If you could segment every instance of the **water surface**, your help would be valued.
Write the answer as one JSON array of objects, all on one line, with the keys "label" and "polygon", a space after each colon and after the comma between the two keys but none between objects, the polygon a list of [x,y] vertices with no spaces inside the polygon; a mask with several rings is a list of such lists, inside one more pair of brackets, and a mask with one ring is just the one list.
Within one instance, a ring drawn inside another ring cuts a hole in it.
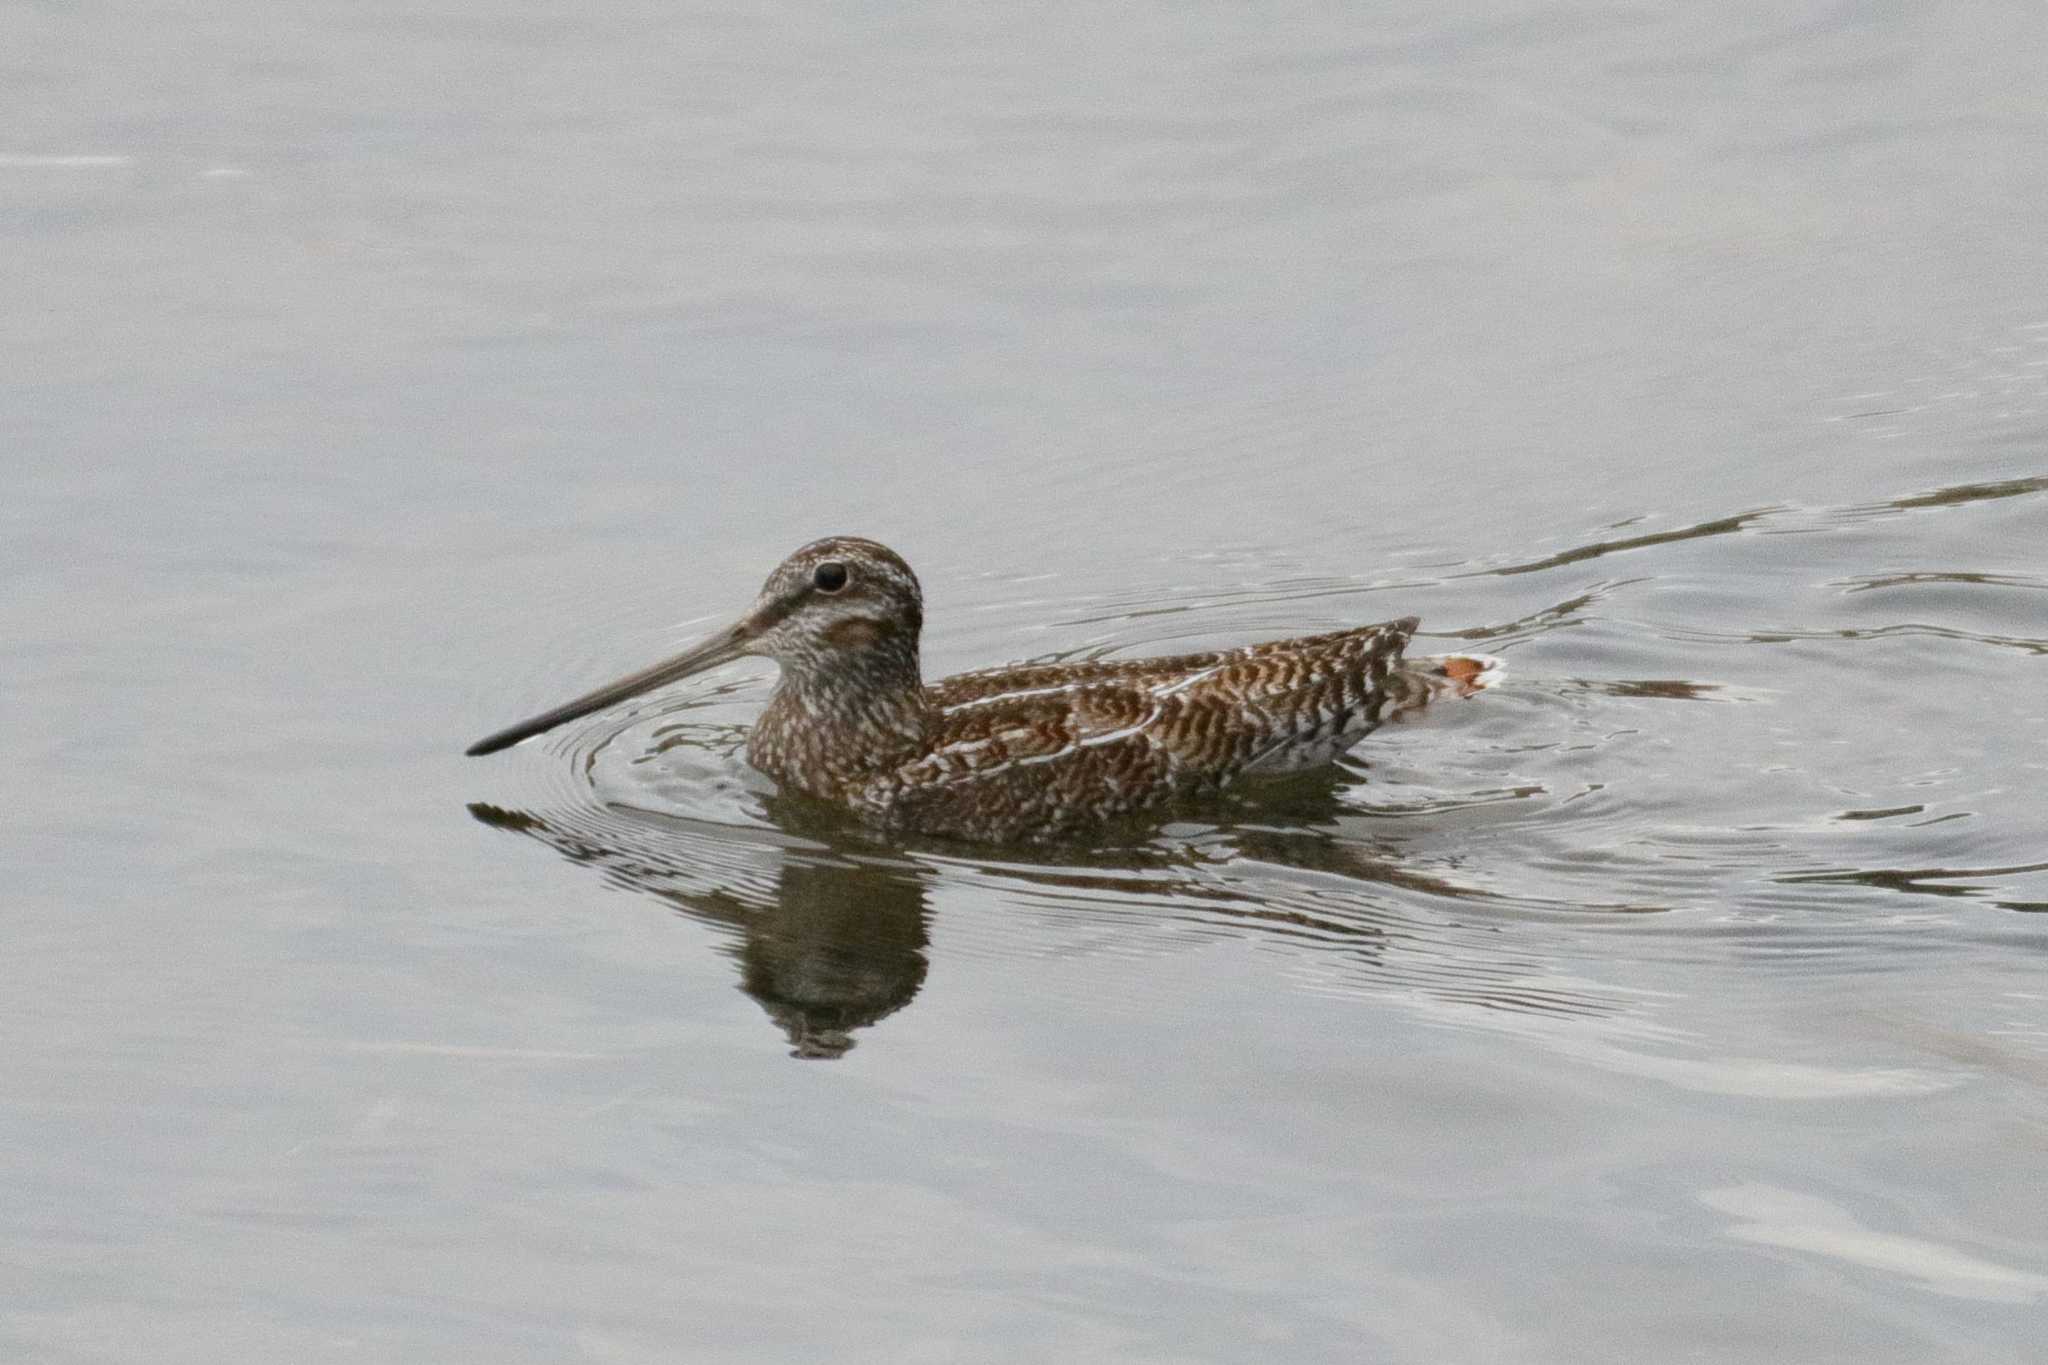
[{"label": "water surface", "polygon": [[[580,7],[29,9],[0,67],[7,499],[0,499],[0,645],[13,678],[0,1133],[0,1349],[22,1360],[2016,1360],[2048,1331],[2048,938],[2048,280],[2040,17],[2005,7],[1469,7],[818,13],[629,3]],[[783,553],[825,532],[871,534],[905,553],[927,585],[927,670],[1210,647],[1420,613],[1421,648],[1505,657],[1500,690],[1373,738],[1337,770],[1261,789],[1121,847],[1060,854],[886,841],[783,801],[737,749],[772,674],[741,664],[485,762],[458,757],[477,735],[667,652],[739,610]]]}]

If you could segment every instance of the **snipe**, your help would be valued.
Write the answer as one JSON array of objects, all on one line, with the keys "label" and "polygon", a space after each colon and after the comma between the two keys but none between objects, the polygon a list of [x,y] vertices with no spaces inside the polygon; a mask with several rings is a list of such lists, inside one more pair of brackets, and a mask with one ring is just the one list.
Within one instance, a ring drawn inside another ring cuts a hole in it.
[{"label": "snipe", "polygon": [[1442,695],[1468,695],[1492,681],[1495,661],[1458,656],[1409,664],[1402,657],[1417,617],[1231,650],[1166,657],[994,668],[924,684],[919,671],[922,592],[909,566],[889,548],[865,539],[832,536],[798,549],[770,575],[754,604],[739,621],[679,655],[487,737],[467,749],[471,756],[495,752],[572,720],[744,655],[768,656],[780,665],[780,682],[748,737],[747,759],[786,788],[845,806],[878,826],[904,832],[1003,842],[1081,838],[1120,818],[1158,812],[1181,798],[1213,791],[1242,775],[1292,772],[1328,763],[1391,717]]}]

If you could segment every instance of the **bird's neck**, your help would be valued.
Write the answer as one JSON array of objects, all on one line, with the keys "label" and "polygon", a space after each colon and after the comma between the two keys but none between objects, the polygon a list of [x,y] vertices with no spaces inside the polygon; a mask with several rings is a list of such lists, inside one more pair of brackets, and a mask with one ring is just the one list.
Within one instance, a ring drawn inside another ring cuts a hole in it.
[{"label": "bird's neck", "polygon": [[923,753],[931,723],[915,650],[881,646],[838,653],[827,659],[785,661],[775,693],[749,738],[749,757],[753,764],[785,785],[834,800],[867,779],[905,763]]}]

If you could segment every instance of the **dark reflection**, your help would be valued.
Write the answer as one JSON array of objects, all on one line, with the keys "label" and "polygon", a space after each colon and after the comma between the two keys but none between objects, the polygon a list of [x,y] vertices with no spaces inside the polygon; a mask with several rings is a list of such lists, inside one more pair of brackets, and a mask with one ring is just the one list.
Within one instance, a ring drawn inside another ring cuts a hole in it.
[{"label": "dark reflection", "polygon": [[1581,623],[1584,610],[1615,590],[1644,580],[1634,579],[1598,584],[1586,591],[1517,619],[1503,623],[1455,630],[1437,630],[1429,632],[1435,638],[1498,642],[1525,635],[1532,635]]},{"label": "dark reflection", "polygon": [[797,1057],[837,1057],[853,1046],[853,1034],[908,1005],[923,984],[928,966],[927,913],[920,885],[896,873],[860,877],[848,868],[785,863],[775,904],[746,922],[740,949],[743,987],[783,1029]]},{"label": "dark reflection", "polygon": [[1460,875],[1457,854],[1418,858],[1403,834],[1406,818],[1545,795],[1540,787],[1403,799],[1393,788],[1361,803],[1355,791],[1367,770],[1355,763],[1263,783],[1186,807],[1183,821],[1121,845],[1004,851],[932,840],[893,843],[812,802],[766,798],[767,825],[721,823],[613,805],[568,806],[545,814],[478,803],[468,809],[483,824],[536,839],[610,883],[731,931],[740,987],[780,1028],[798,1058],[844,1055],[861,1033],[912,1002],[929,970],[928,881],[945,877],[1012,926],[1028,926],[1012,948],[1028,958],[1074,951],[1073,924],[1109,925],[1136,950],[1192,935],[1259,937],[1325,958],[1359,988],[1397,992],[1491,1010],[1550,1016],[1614,1016],[1628,1007],[1601,990],[1555,977],[1489,918],[1467,919],[1471,911],[1651,911],[1663,906],[1551,902],[1484,887]]},{"label": "dark reflection", "polygon": [[1652,913],[1668,907],[1639,903],[1551,902],[1482,886],[1457,875],[1456,857],[1434,869],[1424,866],[1401,837],[1360,828],[1383,817],[1390,831],[1399,817],[1527,798],[1533,789],[1508,789],[1429,803],[1361,805],[1354,790],[1366,766],[1354,760],[1341,766],[1255,784],[1190,811],[1201,821],[1194,836],[1118,850],[1034,852],[1034,864],[968,860],[958,845],[930,856],[1002,879],[1013,902],[1130,910],[1148,918],[1274,940],[1357,967],[1359,983],[1487,1010],[1546,1016],[1614,1017],[1628,1007],[1596,988],[1552,980],[1518,948],[1499,920],[1464,918],[1471,910]]},{"label": "dark reflection", "polygon": [[2008,587],[2041,589],[2048,588],[2048,581],[2019,575],[1955,571],[1938,572],[1922,571],[1839,580],[1830,586],[1842,587],[1848,594],[1887,588],[1939,584],[1961,584],[1977,586]]},{"label": "dark reflection", "polygon": [[[1162,839],[1149,844],[1032,851],[1033,864],[980,862],[981,869],[1025,885],[1117,894],[1136,900],[1171,902],[1176,910],[1269,930],[1305,929],[1357,952],[1361,961],[1378,962],[1385,930],[1359,912],[1365,902],[1358,894],[1376,884],[1456,899],[1488,900],[1490,894],[1403,865],[1391,840],[1381,847],[1333,832],[1342,819],[1364,814],[1341,794],[1357,773],[1336,767],[1274,779],[1187,804],[1178,814],[1199,821],[1209,840],[1197,843]],[[1349,893],[1311,900],[1275,887],[1253,897],[1214,874],[1256,867],[1325,873],[1344,879]],[[931,857],[959,859],[962,845],[925,844]]]},{"label": "dark reflection", "polygon": [[1866,513],[1910,510],[1929,507],[1954,505],[2026,495],[2048,490],[2048,477],[2026,477],[2017,479],[1959,485],[1929,492],[1862,506],[1851,510]]},{"label": "dark reflection", "polygon": [[1775,645],[1801,641],[1843,640],[1856,642],[1922,636],[2015,650],[2034,655],[2048,654],[2048,638],[2011,636],[1969,631],[1924,623],[1900,623],[1881,627],[1863,628],[1817,628],[1793,627],[1771,630],[1737,631],[1715,631],[1700,629],[1671,632],[1673,639],[1686,638],[1707,641],[1741,641],[1757,644]]},{"label": "dark reflection", "polygon": [[2034,655],[2048,654],[2048,639],[1975,632],[1917,623],[1904,623],[1896,625],[1867,629],[1842,629],[1831,632],[1810,632],[1804,638],[1825,638],[1830,634],[1837,638],[1857,641],[1917,635],[1934,637],[2011,649]]},{"label": "dark reflection", "polygon": [[[575,863],[598,868],[610,884],[660,899],[684,914],[736,931],[741,988],[782,1028],[798,1058],[839,1057],[854,1045],[856,1034],[909,1004],[927,974],[928,918],[921,869],[913,864],[869,856],[866,850],[812,846],[713,825],[603,808],[563,812],[553,817],[473,802],[468,809],[481,823],[538,839]],[[792,833],[825,823],[802,811],[783,814]]]},{"label": "dark reflection", "polygon": [[1847,810],[1839,813],[1833,818],[1843,821],[1867,821],[1887,819],[1924,812],[1928,808],[1923,804],[1911,804],[1897,807]]},{"label": "dark reflection", "polygon": [[1719,684],[1699,683],[1676,679],[1634,679],[1596,680],[1578,679],[1571,684],[1578,689],[1621,698],[1708,701],[1725,700],[1713,695],[1723,689]]},{"label": "dark reflection", "polygon": [[[1908,868],[1836,869],[1780,874],[1773,880],[1786,885],[1861,885],[1909,894],[1945,897],[1980,897],[1998,894],[2002,888],[1984,883],[1993,879],[2028,876],[2048,871],[2048,862],[1979,868]],[[2034,902],[1997,901],[2002,908],[2030,910],[2038,908]]]},{"label": "dark reflection", "polygon": [[1784,508],[1764,508],[1666,531],[1587,544],[1540,559],[1481,571],[1476,576],[1510,576],[1542,571],[1623,552],[1677,542],[1738,533],[1764,519],[1782,512]]},{"label": "dark reflection", "polygon": [[[1537,559],[1474,571],[1454,577],[1511,576],[1541,572],[1616,554],[1692,540],[1724,536],[1767,528],[1788,519],[1811,520],[1815,514],[1784,506],[1768,506],[1668,530],[1592,542]],[[1857,519],[1931,508],[1955,506],[2048,492],[2048,477],[2034,477],[1968,484],[1866,504],[1848,506],[1819,516],[1840,519]],[[1997,576],[1941,575],[1930,577],[1975,582],[1997,582]],[[2018,585],[2039,586],[2024,580]]]}]

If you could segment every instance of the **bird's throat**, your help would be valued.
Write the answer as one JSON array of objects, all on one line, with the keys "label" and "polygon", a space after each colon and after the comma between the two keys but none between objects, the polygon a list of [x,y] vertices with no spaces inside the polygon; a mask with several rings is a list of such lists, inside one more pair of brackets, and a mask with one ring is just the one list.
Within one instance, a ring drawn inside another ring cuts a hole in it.
[{"label": "bird's throat", "polygon": [[785,667],[773,697],[749,735],[748,761],[782,784],[825,799],[840,799],[872,777],[908,763],[924,752],[931,720],[914,655],[905,658],[898,650],[878,649],[847,652],[812,667]]}]

